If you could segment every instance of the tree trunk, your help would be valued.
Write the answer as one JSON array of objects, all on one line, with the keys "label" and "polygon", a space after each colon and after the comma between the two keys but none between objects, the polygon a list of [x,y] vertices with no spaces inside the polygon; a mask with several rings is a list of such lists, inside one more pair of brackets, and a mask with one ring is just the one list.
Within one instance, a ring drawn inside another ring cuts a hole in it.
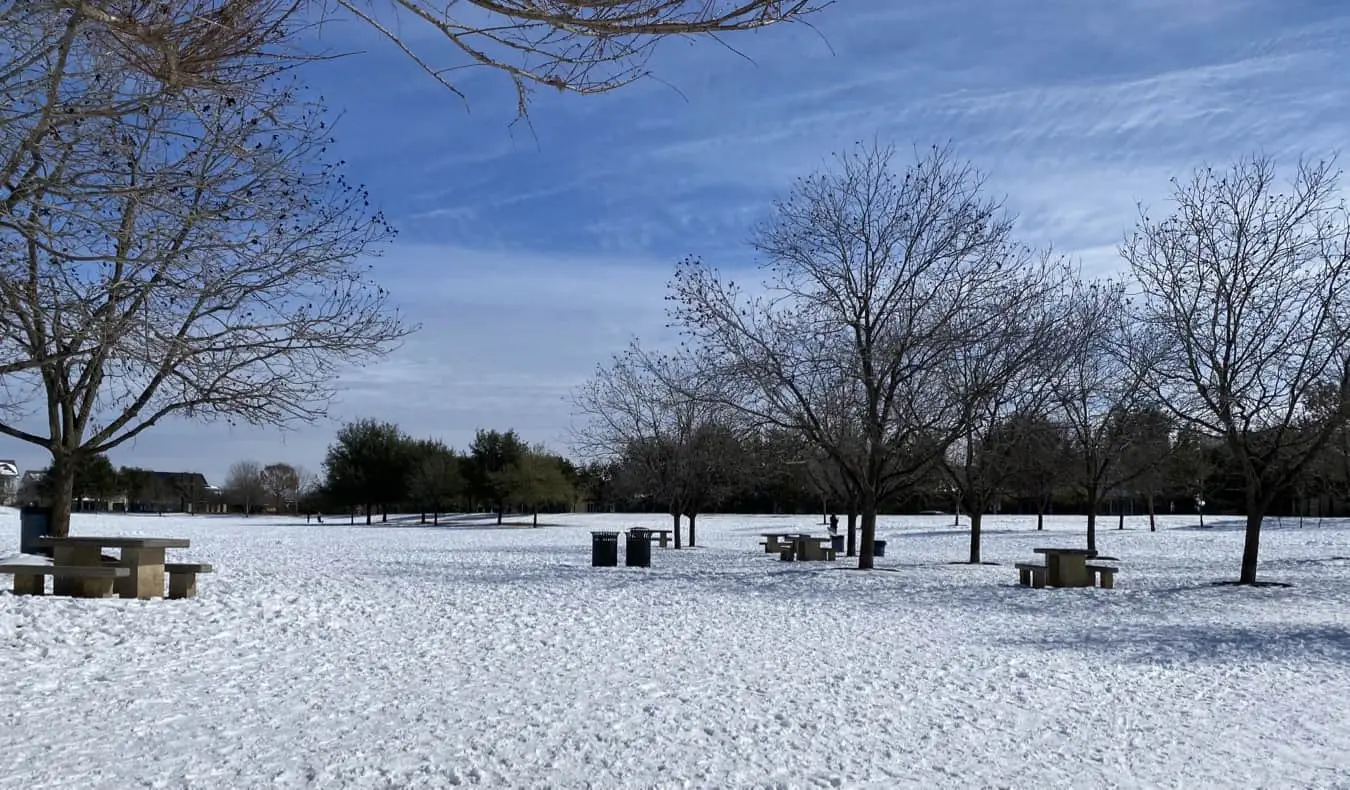
[{"label": "tree trunk", "polygon": [[51,517],[47,532],[54,537],[69,537],[74,489],[75,460],[71,456],[63,454],[54,454],[51,472],[51,485],[52,506]]},{"label": "tree trunk", "polygon": [[1089,492],[1087,496],[1087,550],[1095,556],[1097,550],[1096,541],[1096,521],[1097,511],[1099,504],[1095,492]]},{"label": "tree trunk", "polygon": [[969,564],[981,564],[981,542],[982,510],[978,508],[970,508],[967,514],[970,521],[970,541]]},{"label": "tree trunk", "polygon": [[858,514],[855,506],[850,506],[847,515],[847,527],[846,556],[857,556],[857,522]]},{"label": "tree trunk", "polygon": [[1154,495],[1150,493],[1147,499],[1148,516],[1149,518],[1150,532],[1156,532],[1156,515]]},{"label": "tree trunk", "polygon": [[504,512],[504,504],[500,504],[497,506],[496,517],[496,525],[501,526],[503,522]]},{"label": "tree trunk", "polygon": [[387,523],[388,510],[388,506],[385,504],[381,504],[381,523]]},{"label": "tree trunk", "polygon": [[533,510],[532,519],[532,527],[538,528],[538,509],[536,506]]},{"label": "tree trunk", "polygon": [[1118,523],[1118,530],[1124,530],[1124,526],[1125,514],[1123,505],[1119,514]]},{"label": "tree trunk", "polygon": [[689,537],[688,546],[692,548],[696,546],[696,523],[697,513],[689,513],[687,515],[689,530]]},{"label": "tree trunk", "polygon": [[860,507],[861,525],[861,546],[858,553],[858,570],[871,570],[874,566],[874,543],[876,532],[876,522],[878,508],[874,500],[870,502],[865,498]]},{"label": "tree trunk", "polygon": [[1258,500],[1255,492],[1249,491],[1246,497],[1247,503],[1247,509],[1244,548],[1239,583],[1246,585],[1255,584],[1260,542],[1260,533],[1264,514],[1266,506]]},{"label": "tree trunk", "polygon": [[365,521],[366,525],[371,525],[372,521],[373,505],[369,504],[365,504]]},{"label": "tree trunk", "polygon": [[439,503],[437,503],[433,509],[432,514],[432,522],[434,526],[439,524]]},{"label": "tree trunk", "polygon": [[1044,527],[1044,507],[1038,503],[1037,510],[1037,525],[1036,527],[1037,531],[1043,531]]},{"label": "tree trunk", "polygon": [[420,516],[420,520],[419,523],[424,525],[426,522],[426,516],[427,514],[425,509],[422,509]]},{"label": "tree trunk", "polygon": [[682,548],[680,514],[676,508],[676,512],[672,513],[674,542],[674,548],[678,549]]}]

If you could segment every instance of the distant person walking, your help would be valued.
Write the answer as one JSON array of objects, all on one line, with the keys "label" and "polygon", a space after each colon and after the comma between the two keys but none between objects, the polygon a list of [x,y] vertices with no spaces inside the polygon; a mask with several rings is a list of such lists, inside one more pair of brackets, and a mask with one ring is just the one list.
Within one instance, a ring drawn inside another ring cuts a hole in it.
[{"label": "distant person walking", "polygon": [[837,514],[831,514],[829,521],[829,532],[833,535],[838,533],[838,526],[839,520]]}]

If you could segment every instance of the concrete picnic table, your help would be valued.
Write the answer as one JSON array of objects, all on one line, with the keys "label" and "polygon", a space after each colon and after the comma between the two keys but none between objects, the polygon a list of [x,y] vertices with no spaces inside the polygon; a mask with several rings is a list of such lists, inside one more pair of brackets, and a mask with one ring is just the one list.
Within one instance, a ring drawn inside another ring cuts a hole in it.
[{"label": "concrete picnic table", "polygon": [[[165,593],[165,550],[171,548],[190,548],[190,540],[171,538],[109,536],[79,536],[57,537],[46,536],[36,539],[37,545],[51,547],[53,551],[53,566],[103,567],[102,552],[103,548],[120,549],[121,555],[116,565],[127,569],[128,573],[115,579],[115,590],[118,597],[148,599],[154,597],[163,597]],[[54,593],[83,597],[96,595],[97,580],[67,579],[56,576],[52,579]]]},{"label": "concrete picnic table", "polygon": [[1087,549],[1043,547],[1033,549],[1034,553],[1045,556],[1047,569],[1047,585],[1057,587],[1091,587],[1093,580],[1086,567],[1086,561],[1091,556],[1095,556],[1096,552]]},{"label": "concrete picnic table", "polygon": [[810,538],[809,533],[793,532],[766,532],[759,535],[766,539],[761,545],[765,546],[765,553],[780,553],[790,546],[782,544],[781,539],[791,539],[786,542],[791,545],[796,539],[806,538]]}]

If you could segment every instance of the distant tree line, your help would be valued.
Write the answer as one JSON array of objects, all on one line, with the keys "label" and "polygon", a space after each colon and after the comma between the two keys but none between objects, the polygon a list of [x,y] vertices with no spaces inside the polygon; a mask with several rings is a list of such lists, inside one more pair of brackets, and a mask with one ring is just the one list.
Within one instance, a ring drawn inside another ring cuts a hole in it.
[{"label": "distant tree line", "polygon": [[[622,512],[681,512],[685,517],[706,512],[840,515],[856,518],[858,511],[845,486],[830,478],[801,442],[770,431],[740,431],[725,425],[715,453],[695,453],[696,443],[684,449],[681,461],[700,475],[664,476],[654,472],[652,445],[641,445],[611,461],[586,463],[578,466],[579,490],[591,510]],[[1085,514],[1090,506],[1087,455],[1069,427],[1043,416],[1011,415],[986,442],[986,462],[978,489],[959,468],[961,448],[953,459],[944,458],[878,510],[886,515],[938,511],[950,514]],[[1182,428],[1156,409],[1120,415],[1110,438],[1119,451],[1109,468],[1109,484],[1094,497],[1098,513],[1116,516],[1172,514],[1242,514],[1244,506],[1244,482],[1241,464],[1226,445]],[[1350,431],[1342,431],[1309,468],[1306,476],[1280,489],[1269,514],[1288,516],[1350,516]],[[707,502],[700,510],[681,501]],[[672,446],[665,452],[672,459],[680,452]]]},{"label": "distant tree line", "polygon": [[299,501],[302,511],[360,513],[368,525],[377,511],[384,522],[389,513],[419,513],[423,522],[439,523],[441,513],[494,511],[499,525],[507,512],[528,512],[535,526],[541,511],[572,510],[582,478],[572,462],[539,446],[529,446],[513,431],[479,430],[465,452],[459,452],[439,440],[412,438],[394,424],[366,418],[341,427],[323,462],[323,474]]}]

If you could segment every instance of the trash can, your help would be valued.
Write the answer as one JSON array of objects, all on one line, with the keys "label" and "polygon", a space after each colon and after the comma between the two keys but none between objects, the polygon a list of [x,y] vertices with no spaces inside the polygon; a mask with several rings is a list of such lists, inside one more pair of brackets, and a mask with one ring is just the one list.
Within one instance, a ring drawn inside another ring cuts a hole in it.
[{"label": "trash can", "polygon": [[846,536],[841,534],[837,534],[835,535],[831,535],[831,548],[837,553],[841,553],[845,551],[845,540]]},{"label": "trash can", "polygon": [[886,540],[874,540],[873,545],[873,557],[885,557]]},{"label": "trash can", "polygon": [[48,534],[52,518],[52,508],[45,506],[25,506],[20,509],[20,552],[27,554],[50,554],[50,549],[36,545],[36,539]]},{"label": "trash can", "polygon": [[627,531],[625,566],[631,567],[651,567],[651,551],[650,530],[635,528]]},{"label": "trash can", "polygon": [[592,567],[616,567],[618,556],[618,532],[592,531]]}]

